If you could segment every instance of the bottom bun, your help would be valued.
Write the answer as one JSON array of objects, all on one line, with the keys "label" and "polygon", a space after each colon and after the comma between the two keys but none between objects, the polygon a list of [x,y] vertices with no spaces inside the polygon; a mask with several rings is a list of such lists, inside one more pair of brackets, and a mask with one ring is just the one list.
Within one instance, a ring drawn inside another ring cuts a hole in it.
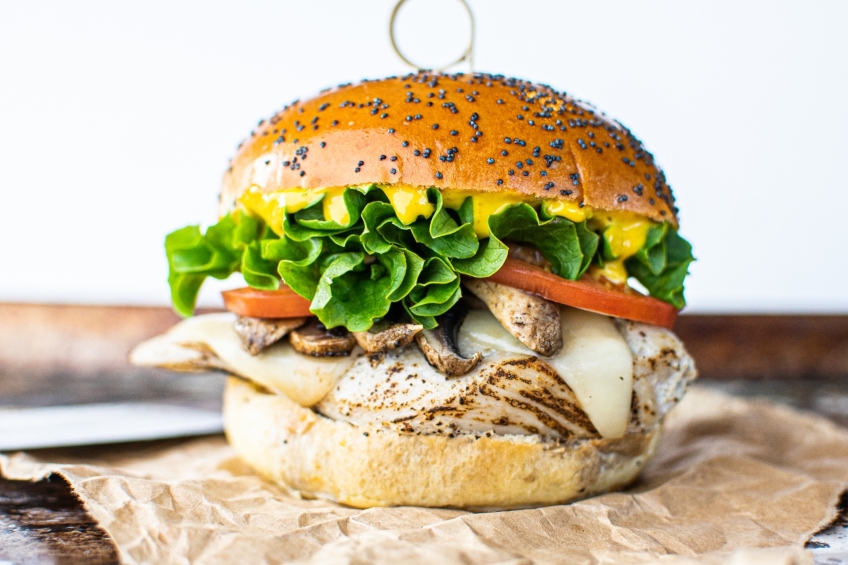
[{"label": "bottom bun", "polygon": [[413,435],[379,428],[367,429],[327,418],[282,396],[264,391],[238,378],[229,378],[224,396],[224,415],[227,438],[238,454],[263,476],[299,491],[304,497],[328,499],[356,507],[407,505],[485,510],[506,509],[563,503],[624,487],[633,481],[654,451],[660,438],[660,426],[618,439],[547,441],[538,436]]}]

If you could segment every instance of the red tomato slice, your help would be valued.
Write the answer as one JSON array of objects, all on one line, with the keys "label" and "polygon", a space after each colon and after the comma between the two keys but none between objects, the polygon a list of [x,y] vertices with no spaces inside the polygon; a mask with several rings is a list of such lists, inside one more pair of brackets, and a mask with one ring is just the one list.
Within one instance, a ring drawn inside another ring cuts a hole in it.
[{"label": "red tomato slice", "polygon": [[[575,281],[564,279],[529,263],[509,257],[500,270],[486,279],[490,281],[526,291],[554,302],[602,314],[651,324],[672,329],[678,313],[672,305],[657,299],[637,294],[629,294],[611,289],[588,277]],[[248,287],[222,292],[226,309],[240,315],[257,318],[287,318],[313,316],[309,309],[311,303],[283,284],[278,291],[264,291]]]},{"label": "red tomato slice", "polygon": [[597,313],[651,324],[671,329],[674,325],[678,312],[672,305],[657,299],[639,294],[629,294],[608,288],[587,276],[575,281],[564,279],[529,263],[512,258],[508,258],[502,268],[486,280],[512,287],[540,296],[550,301]]},{"label": "red tomato slice", "polygon": [[248,287],[225,291],[222,294],[226,309],[242,316],[257,318],[290,318],[310,316],[315,316],[309,311],[310,301],[297,294],[288,286],[282,285],[278,291],[259,290]]}]

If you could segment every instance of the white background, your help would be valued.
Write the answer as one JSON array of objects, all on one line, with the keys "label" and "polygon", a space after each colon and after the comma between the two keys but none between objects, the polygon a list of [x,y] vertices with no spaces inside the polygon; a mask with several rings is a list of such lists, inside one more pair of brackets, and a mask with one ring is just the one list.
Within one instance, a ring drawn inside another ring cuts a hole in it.
[{"label": "white background", "polygon": [[[391,50],[386,29],[394,0],[277,0],[266,2],[0,1],[0,301],[166,304],[168,297],[162,240],[166,232],[187,224],[214,222],[219,180],[237,144],[257,122],[290,101],[338,83],[406,72]],[[848,143],[848,1],[568,1],[470,0],[477,22],[475,68],[548,83],[589,101],[632,128],[663,165],[680,205],[682,233],[693,243],[698,260],[686,285],[691,312],[848,312],[846,231]],[[410,0],[401,13],[406,50],[433,67],[460,51],[466,28],[454,0]],[[204,303],[214,303],[217,296],[211,287],[204,290]]]}]

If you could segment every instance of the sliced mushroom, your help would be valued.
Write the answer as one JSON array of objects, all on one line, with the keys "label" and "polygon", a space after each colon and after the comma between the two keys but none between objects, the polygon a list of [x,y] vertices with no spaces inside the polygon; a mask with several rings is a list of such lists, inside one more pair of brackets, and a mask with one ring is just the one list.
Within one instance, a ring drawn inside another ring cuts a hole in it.
[{"label": "sliced mushroom", "polygon": [[257,355],[266,348],[280,340],[291,331],[303,325],[307,321],[306,317],[287,319],[264,319],[239,316],[234,323],[234,330],[239,336],[245,350],[252,355]]},{"label": "sliced mushroom", "polygon": [[525,246],[511,242],[507,244],[508,246],[508,256],[531,264],[542,268],[546,270],[550,271],[551,267],[551,263],[547,260],[539,250],[533,247]]},{"label": "sliced mushroom", "polygon": [[482,300],[504,328],[530,349],[546,356],[551,356],[562,347],[562,334],[559,307],[543,298],[503,285],[479,279],[468,278],[463,280],[463,284],[469,291]]},{"label": "sliced mushroom", "polygon": [[356,341],[366,352],[371,353],[385,351],[404,346],[410,343],[423,328],[421,325],[409,323],[399,323],[395,324],[387,323],[377,323],[370,330],[363,332],[356,332],[352,334]]},{"label": "sliced mushroom", "polygon": [[316,357],[335,356],[347,356],[356,345],[356,339],[344,328],[329,330],[315,318],[302,327],[292,331],[290,335],[290,342],[294,349],[300,353]]},{"label": "sliced mushroom", "polygon": [[481,353],[477,352],[470,358],[463,357],[457,346],[457,333],[465,317],[467,310],[463,303],[459,303],[448,312],[438,318],[438,327],[432,330],[423,330],[415,335],[416,343],[430,364],[443,374],[449,377],[457,377],[467,374],[478,364],[482,357]]}]

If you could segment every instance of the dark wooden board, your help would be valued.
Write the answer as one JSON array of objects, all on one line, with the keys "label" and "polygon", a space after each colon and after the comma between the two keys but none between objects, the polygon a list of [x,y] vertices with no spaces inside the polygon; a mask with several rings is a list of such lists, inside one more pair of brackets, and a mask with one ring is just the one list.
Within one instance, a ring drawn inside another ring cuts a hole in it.
[{"label": "dark wooden board", "polygon": [[105,531],[99,527],[84,509],[80,501],[72,492],[67,482],[59,476],[52,476],[48,479],[36,482],[14,481],[0,477],[0,561],[18,564],[31,564],[54,563],[60,565],[102,565],[119,563],[117,549]]},{"label": "dark wooden board", "polygon": [[683,314],[679,319],[675,330],[695,359],[702,377],[712,379],[767,379],[782,380],[805,379],[827,379],[848,380],[848,315],[687,315]]}]

